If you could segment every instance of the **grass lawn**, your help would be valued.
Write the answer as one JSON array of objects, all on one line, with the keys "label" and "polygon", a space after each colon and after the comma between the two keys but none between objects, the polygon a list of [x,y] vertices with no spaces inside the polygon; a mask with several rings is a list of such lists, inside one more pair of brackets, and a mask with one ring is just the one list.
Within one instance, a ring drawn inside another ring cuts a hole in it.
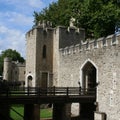
[{"label": "grass lawn", "polygon": [[52,116],[52,109],[50,108],[46,109],[41,109],[40,115],[41,113],[41,118],[51,118]]},{"label": "grass lawn", "polygon": [[[41,109],[40,112],[41,118],[51,118],[52,116],[52,109],[50,108],[46,109]],[[23,116],[24,114],[24,109],[23,105],[13,105],[12,108],[16,111]],[[23,118],[12,110],[10,112],[11,119],[12,118],[15,120],[23,120]]]},{"label": "grass lawn", "polygon": [[[11,107],[13,108],[13,109],[23,116],[24,114],[24,109],[23,105],[15,105]],[[24,119],[12,110],[10,110],[10,114],[11,118],[13,118],[15,120],[22,120]]]}]

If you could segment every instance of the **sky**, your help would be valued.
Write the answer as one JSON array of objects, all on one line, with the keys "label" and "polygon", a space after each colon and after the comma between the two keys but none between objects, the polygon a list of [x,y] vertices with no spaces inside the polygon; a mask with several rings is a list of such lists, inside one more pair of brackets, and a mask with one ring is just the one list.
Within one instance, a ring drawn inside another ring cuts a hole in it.
[{"label": "sky", "polygon": [[26,56],[26,40],[25,36],[26,32],[30,30],[32,27],[34,23],[33,24],[34,19],[33,15],[34,11],[39,12],[44,8],[49,6],[50,3],[58,1],[56,0],[0,0],[0,53],[5,50],[8,49],[12,49],[18,51],[21,55],[21,56],[25,58]]}]

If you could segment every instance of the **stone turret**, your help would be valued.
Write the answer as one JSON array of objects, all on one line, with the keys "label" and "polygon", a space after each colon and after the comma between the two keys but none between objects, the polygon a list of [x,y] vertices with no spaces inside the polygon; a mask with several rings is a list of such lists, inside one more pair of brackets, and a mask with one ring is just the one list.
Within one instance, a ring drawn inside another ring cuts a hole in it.
[{"label": "stone turret", "polygon": [[7,57],[5,58],[4,59],[3,75],[3,79],[9,81],[13,81],[18,82],[22,85],[24,85],[25,81],[25,63],[20,63],[17,61],[12,61],[12,58]]},{"label": "stone turret", "polygon": [[12,65],[12,61],[11,58],[7,57],[5,58],[4,59],[4,66],[3,75],[3,79],[6,80],[10,81],[12,77],[11,69]]}]

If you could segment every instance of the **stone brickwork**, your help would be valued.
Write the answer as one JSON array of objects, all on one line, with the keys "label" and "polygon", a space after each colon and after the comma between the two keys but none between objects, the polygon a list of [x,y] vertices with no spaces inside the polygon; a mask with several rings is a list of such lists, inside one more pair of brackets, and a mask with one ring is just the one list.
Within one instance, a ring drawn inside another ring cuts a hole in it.
[{"label": "stone brickwork", "polygon": [[[49,28],[44,27],[46,26],[40,25],[39,26],[33,29],[26,34],[27,42],[27,47],[26,70],[26,86],[28,86],[28,79],[27,81],[28,76],[32,76],[32,86],[43,86],[45,87],[49,85],[51,86],[52,82],[53,72],[53,46],[54,28],[48,27]],[[42,80],[43,78],[43,82]]]},{"label": "stone brickwork", "polygon": [[[96,40],[88,40],[85,42],[83,42],[85,37],[84,36],[85,34],[84,29],[79,29],[73,26],[68,28],[59,26],[60,27],[53,28],[48,24],[40,24],[36,27],[31,30],[26,34],[27,42],[27,47],[26,70],[26,86],[28,86],[29,79],[32,83],[30,84],[33,86],[38,86],[45,87],[49,86],[72,87],[76,87],[80,86],[83,88],[97,88],[96,93],[96,101],[95,101],[98,105],[96,111],[104,113],[107,115],[107,120],[118,120],[120,117],[120,97],[119,99],[120,91],[119,92],[120,85],[119,79],[120,79],[120,41],[120,35],[111,35],[105,38],[100,38]],[[94,119],[96,120],[103,119],[98,116],[100,115],[95,114],[96,117]]]},{"label": "stone brickwork", "polygon": [[97,84],[99,81],[99,85],[97,87],[97,97],[96,101],[98,102],[98,110],[107,114],[107,120],[118,120],[118,118],[120,118],[119,110],[120,112],[120,103],[119,105],[120,97],[119,99],[120,90],[119,92],[120,85],[119,81],[120,77],[120,73],[119,75],[120,69],[120,43],[120,35],[117,36],[111,35],[105,38],[101,38],[95,41],[88,41],[84,43],[79,44],[74,46],[69,46],[60,50],[59,55],[60,55],[59,72],[59,79],[60,81],[58,86],[72,86],[70,87],[78,86],[78,81],[80,81],[82,88],[83,86],[83,80],[82,69],[84,65],[88,62],[92,63],[95,66],[96,70],[96,80]]},{"label": "stone brickwork", "polygon": [[106,114],[101,112],[95,112],[95,118],[94,116],[95,120],[106,120],[107,118]]},{"label": "stone brickwork", "polygon": [[3,75],[3,79],[9,81],[17,81],[21,82],[22,85],[24,85],[25,81],[25,63],[21,63],[10,60],[12,59],[7,57],[4,59],[4,66]]},{"label": "stone brickwork", "polygon": [[[59,65],[59,48],[69,45],[80,43],[80,40],[85,38],[84,31],[84,29],[79,29],[74,27],[70,27],[68,28],[59,26],[55,28],[51,28],[50,24],[43,22],[45,23],[40,24],[31,30],[26,34],[27,44],[27,48],[26,67],[26,86],[28,86],[28,76],[32,76],[32,86],[41,86],[43,87],[57,85],[59,81],[58,80],[59,73],[58,69]],[[72,35],[73,34],[75,35]]]}]

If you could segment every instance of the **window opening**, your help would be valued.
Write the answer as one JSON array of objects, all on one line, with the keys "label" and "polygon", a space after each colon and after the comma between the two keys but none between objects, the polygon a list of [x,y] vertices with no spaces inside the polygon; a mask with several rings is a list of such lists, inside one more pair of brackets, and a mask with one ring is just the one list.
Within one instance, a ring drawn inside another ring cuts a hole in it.
[{"label": "window opening", "polygon": [[43,58],[46,58],[46,45],[44,45],[43,48]]}]

